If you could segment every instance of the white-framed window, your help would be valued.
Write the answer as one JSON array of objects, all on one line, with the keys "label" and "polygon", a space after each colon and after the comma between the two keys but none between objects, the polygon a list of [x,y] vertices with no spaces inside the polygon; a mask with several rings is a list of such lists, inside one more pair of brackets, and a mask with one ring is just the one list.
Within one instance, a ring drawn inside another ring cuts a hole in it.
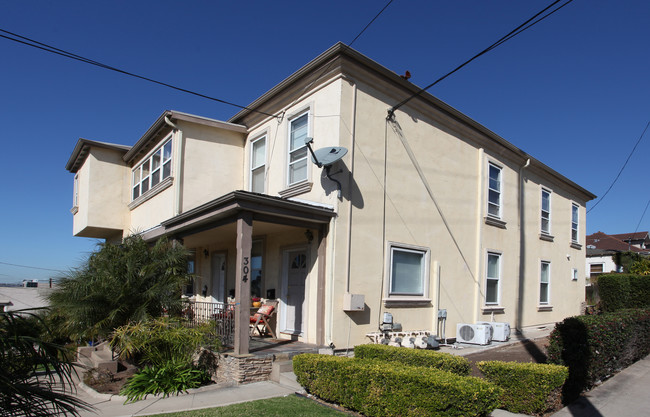
[{"label": "white-framed window", "polygon": [[171,176],[172,141],[170,137],[140,164],[133,169],[132,174],[132,200],[135,200],[165,179]]},{"label": "white-framed window", "polygon": [[487,252],[486,273],[485,300],[485,305],[498,305],[500,301],[500,288],[501,266],[501,253],[493,252]]},{"label": "white-framed window", "polygon": [[542,188],[541,193],[541,233],[545,234],[550,235],[551,231],[551,191],[546,189]]},{"label": "white-framed window", "polygon": [[578,241],[579,220],[579,208],[577,204],[573,203],[572,202],[571,217],[571,241],[577,243],[579,240]]},{"label": "white-framed window", "polygon": [[501,219],[502,214],[501,210],[502,192],[502,168],[492,163],[489,163],[488,172],[488,199],[487,212],[488,216]]},{"label": "white-framed window", "polygon": [[429,254],[429,249],[410,245],[391,244],[389,247],[389,272],[388,293],[389,297],[419,297],[424,298],[428,296]]},{"label": "white-framed window", "polygon": [[574,268],[572,268],[571,273],[571,278],[573,281],[577,281],[578,279],[578,269]]},{"label": "white-framed window", "polygon": [[265,175],[266,153],[266,136],[264,135],[256,139],[251,142],[251,150],[250,163],[251,167],[250,178],[250,191],[258,193],[264,193],[265,189]]},{"label": "white-framed window", "polygon": [[309,134],[309,110],[289,120],[289,135],[287,181],[288,185],[292,185],[304,181],[308,179],[308,150],[305,141]]},{"label": "white-framed window", "polygon": [[78,207],[79,205],[79,173],[76,173],[74,177],[73,192],[73,207]]},{"label": "white-framed window", "polygon": [[546,261],[540,261],[540,286],[539,305],[545,305],[549,304],[550,299],[550,288],[551,270],[551,266],[550,262]]}]

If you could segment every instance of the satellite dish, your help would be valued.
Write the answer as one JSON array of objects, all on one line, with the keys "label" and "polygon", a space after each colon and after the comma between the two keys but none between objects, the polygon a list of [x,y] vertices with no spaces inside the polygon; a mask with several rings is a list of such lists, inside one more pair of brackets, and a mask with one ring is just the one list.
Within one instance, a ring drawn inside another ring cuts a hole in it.
[{"label": "satellite dish", "polygon": [[338,197],[341,198],[341,183],[337,180],[330,176],[341,172],[339,171],[333,174],[330,173],[330,169],[333,164],[343,158],[347,154],[348,150],[343,147],[328,147],[319,149],[315,151],[312,149],[310,144],[313,143],[313,138],[307,137],[305,140],[305,144],[308,148],[312,156],[312,162],[320,168],[324,167],[325,169],[327,178],[336,183],[337,183]]},{"label": "satellite dish", "polygon": [[319,167],[323,166],[327,167],[333,164],[345,156],[348,152],[346,148],[342,147],[326,147],[314,151],[312,157],[312,162],[319,166]]}]

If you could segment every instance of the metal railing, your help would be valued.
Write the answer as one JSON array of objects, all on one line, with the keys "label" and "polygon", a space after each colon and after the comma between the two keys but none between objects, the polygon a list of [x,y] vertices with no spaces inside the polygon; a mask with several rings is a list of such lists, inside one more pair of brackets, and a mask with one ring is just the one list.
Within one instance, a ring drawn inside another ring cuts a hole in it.
[{"label": "metal railing", "polygon": [[232,347],[234,343],[235,317],[234,306],[219,302],[215,303],[205,302],[200,302],[188,300],[187,306],[182,313],[188,321],[188,325],[194,327],[202,324],[209,323],[214,324],[216,332],[220,339],[222,346]]}]

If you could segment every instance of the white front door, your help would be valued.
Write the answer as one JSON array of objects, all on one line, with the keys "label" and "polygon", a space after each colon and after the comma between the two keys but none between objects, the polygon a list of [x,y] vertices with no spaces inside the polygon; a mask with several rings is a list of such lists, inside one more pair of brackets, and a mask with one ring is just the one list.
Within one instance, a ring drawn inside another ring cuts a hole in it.
[{"label": "white front door", "polygon": [[283,327],[282,331],[286,333],[299,334],[303,334],[304,312],[305,288],[305,282],[308,271],[308,266],[307,251],[303,249],[286,250],[283,255],[283,262],[284,266],[282,299],[283,307]]},{"label": "white front door", "polygon": [[211,256],[211,294],[213,298],[220,302],[226,302],[226,284],[225,280],[226,276],[225,272],[226,264],[226,256],[222,253],[213,253]]}]

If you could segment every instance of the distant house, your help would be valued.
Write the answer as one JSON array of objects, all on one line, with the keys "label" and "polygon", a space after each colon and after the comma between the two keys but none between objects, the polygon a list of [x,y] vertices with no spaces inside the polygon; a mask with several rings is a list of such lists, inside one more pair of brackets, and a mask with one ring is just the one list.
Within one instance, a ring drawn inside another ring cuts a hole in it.
[{"label": "distant house", "polygon": [[[189,262],[197,277],[187,292],[195,298],[223,304],[234,293],[237,316],[235,353],[248,352],[248,324],[251,295],[278,299],[277,336],[321,345],[352,346],[367,341],[365,334],[379,330],[384,312],[390,312],[405,330],[437,330],[439,309],[447,312],[447,336],[452,338],[457,324],[493,319],[520,327],[552,323],[579,312],[584,297],[585,231],[586,203],[596,196],[429,93],[421,93],[388,117],[386,109],[419,91],[418,87],[351,48],[339,42],[226,121],[165,110],[132,147],[79,138],[65,168],[74,174],[73,235],[117,241],[135,232],[152,241],[164,236],[183,242],[194,253]],[[311,139],[320,156],[340,152],[342,159],[322,168],[315,163],[307,144]]]},{"label": "distant house", "polygon": [[624,272],[621,266],[616,264],[615,257],[616,253],[631,252],[645,255],[650,254],[648,232],[642,232],[623,234],[617,234],[609,235],[599,231],[593,234],[586,236],[586,271],[587,277],[591,278],[604,273],[619,272]]}]

